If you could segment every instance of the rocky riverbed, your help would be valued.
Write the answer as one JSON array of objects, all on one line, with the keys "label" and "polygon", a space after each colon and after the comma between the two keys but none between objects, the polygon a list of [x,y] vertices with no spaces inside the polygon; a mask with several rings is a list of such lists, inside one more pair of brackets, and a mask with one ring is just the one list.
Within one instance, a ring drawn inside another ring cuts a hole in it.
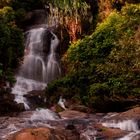
[{"label": "rocky riverbed", "polygon": [[26,111],[18,114],[14,114],[16,115],[11,117],[8,116],[0,117],[0,139],[3,140],[53,140],[51,139],[58,140],[139,140],[140,138],[140,107],[139,107],[120,113],[95,113],[97,114],[91,113],[87,113],[76,110],[68,109],[62,111],[58,113],[55,113],[54,111],[47,109],[38,109],[35,111]]},{"label": "rocky riverbed", "polygon": [[[37,94],[32,93],[28,94],[28,99],[32,105],[30,111],[24,111],[24,107],[23,104],[17,104],[14,100],[14,95],[10,94],[7,90],[2,91],[0,105],[6,108],[0,108],[0,140],[53,140],[51,139],[58,140],[140,140],[140,107],[136,107],[127,111],[120,113],[95,113],[89,108],[71,101],[66,101],[64,105],[62,97],[58,104],[52,105],[44,101],[44,94],[42,95],[43,92],[37,92]],[[50,109],[42,108],[38,108],[35,110],[38,104],[42,107],[48,106]]]}]

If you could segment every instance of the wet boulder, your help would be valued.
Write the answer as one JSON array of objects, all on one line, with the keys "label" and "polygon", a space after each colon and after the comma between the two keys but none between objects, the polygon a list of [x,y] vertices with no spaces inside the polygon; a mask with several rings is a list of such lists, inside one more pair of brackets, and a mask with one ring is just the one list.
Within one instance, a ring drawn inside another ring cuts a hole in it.
[{"label": "wet boulder", "polygon": [[91,113],[93,111],[91,109],[83,105],[71,105],[70,108],[72,110],[74,110],[87,113]]},{"label": "wet boulder", "polygon": [[101,138],[105,140],[112,140],[120,138],[126,135],[127,133],[129,133],[124,130],[122,130],[118,128],[109,128],[105,127],[100,124],[96,124],[98,125],[95,125],[95,127],[97,131],[97,133],[96,138],[99,139],[100,138],[101,140]]},{"label": "wet boulder", "polygon": [[119,114],[120,117],[131,118],[140,118],[140,107],[136,107],[134,108]]},{"label": "wet boulder", "polygon": [[49,107],[50,106],[49,101],[46,100],[48,99],[46,99],[44,91],[40,90],[42,91],[38,91],[35,90],[31,91],[27,94],[23,96],[26,97],[26,98],[30,104],[30,108],[33,109],[37,108],[38,107]]},{"label": "wet boulder", "polygon": [[3,115],[15,112],[18,112],[16,111],[20,112],[25,110],[24,107],[25,106],[21,103],[22,104],[18,104],[14,101],[15,97],[14,95],[10,93],[10,89],[1,88],[0,91],[0,116]]}]

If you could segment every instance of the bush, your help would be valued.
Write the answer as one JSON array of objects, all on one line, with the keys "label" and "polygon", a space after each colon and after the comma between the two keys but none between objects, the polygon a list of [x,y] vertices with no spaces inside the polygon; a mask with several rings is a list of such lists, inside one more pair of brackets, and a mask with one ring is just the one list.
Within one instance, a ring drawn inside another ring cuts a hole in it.
[{"label": "bush", "polygon": [[0,34],[0,61],[2,74],[1,79],[3,79],[13,81],[11,76],[13,72],[13,71],[17,66],[21,57],[23,56],[23,48],[24,50],[23,43],[23,34],[21,30],[16,26],[15,21],[15,14],[11,7],[5,7],[2,9],[0,9]]}]

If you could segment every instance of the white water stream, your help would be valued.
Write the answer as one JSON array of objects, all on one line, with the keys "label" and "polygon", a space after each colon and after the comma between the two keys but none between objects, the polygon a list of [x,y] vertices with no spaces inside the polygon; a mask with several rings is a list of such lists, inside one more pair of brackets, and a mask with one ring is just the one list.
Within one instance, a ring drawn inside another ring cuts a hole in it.
[{"label": "white water stream", "polygon": [[102,123],[103,126],[113,128],[118,128],[122,130],[125,130],[129,132],[130,133],[122,138],[116,139],[119,140],[140,140],[140,132],[138,124],[139,123],[135,120],[129,120],[131,119],[127,120],[119,121],[113,120]]},{"label": "white water stream", "polygon": [[104,126],[114,128],[120,128],[122,130],[130,131],[134,131],[134,132],[139,130],[137,122],[133,120],[126,120],[115,122],[117,121],[113,120],[109,122],[102,123],[103,125]]},{"label": "white water stream", "polygon": [[[48,85],[46,84],[54,80],[60,76],[61,74],[61,70],[59,62],[59,55],[57,52],[57,48],[59,44],[59,40],[58,38],[53,32],[49,31],[51,36],[50,41],[50,46],[44,46],[46,40],[43,39],[48,37],[50,36],[45,36],[44,38],[45,32],[48,30],[45,28],[37,28],[29,30],[26,34],[27,34],[27,38],[25,44],[25,53],[23,62],[19,69],[19,71],[17,75],[16,76],[16,82],[13,88],[12,89],[12,93],[15,94],[15,101],[18,103],[23,103],[25,107],[26,110],[30,108],[29,105],[29,104],[25,97],[22,97],[30,91],[35,90],[42,90]],[[48,47],[49,53],[45,52],[46,47]]]},{"label": "white water stream", "polygon": [[36,109],[36,110],[31,117],[31,121],[39,121],[52,120],[58,120],[61,118],[58,116],[59,115],[54,112],[48,109]]}]

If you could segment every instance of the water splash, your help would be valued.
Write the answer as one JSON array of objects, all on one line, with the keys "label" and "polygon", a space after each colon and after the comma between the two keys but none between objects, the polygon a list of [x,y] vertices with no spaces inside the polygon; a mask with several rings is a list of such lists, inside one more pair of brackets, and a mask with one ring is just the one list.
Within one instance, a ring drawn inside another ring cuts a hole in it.
[{"label": "water splash", "polygon": [[58,102],[58,106],[59,104],[65,111],[66,109],[65,105],[64,102],[65,104],[65,99],[61,98],[63,97],[61,95],[60,98]]},{"label": "water splash", "polygon": [[32,116],[31,117],[31,121],[41,121],[52,120],[56,120],[60,119],[59,115],[56,113],[48,109],[36,109],[36,110]]},{"label": "water splash", "polygon": [[90,140],[96,140],[97,138],[96,137],[97,133],[97,129],[96,131],[93,127],[88,127],[87,129],[83,131],[80,137],[81,139]]}]

